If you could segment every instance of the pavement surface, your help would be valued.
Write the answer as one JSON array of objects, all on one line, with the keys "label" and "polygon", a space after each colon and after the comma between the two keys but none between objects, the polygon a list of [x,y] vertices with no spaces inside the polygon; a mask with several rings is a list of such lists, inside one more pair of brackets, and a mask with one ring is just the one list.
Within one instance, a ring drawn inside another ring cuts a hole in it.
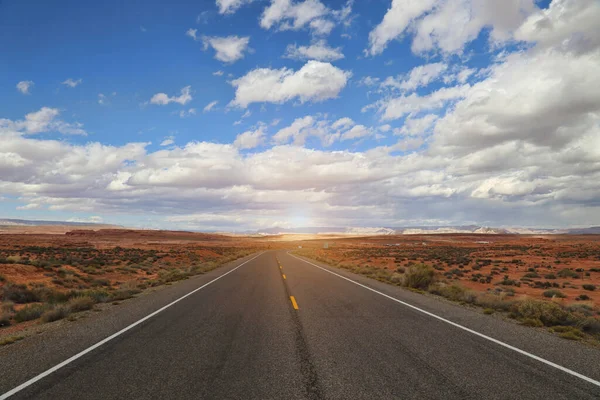
[{"label": "pavement surface", "polygon": [[[0,349],[0,396],[115,333],[196,289],[200,289],[93,350],[13,394],[10,399],[539,399],[600,399],[600,350],[588,346],[560,339],[544,331],[525,327],[438,299],[414,293],[293,256],[283,251],[270,251],[234,263],[91,317]],[[440,320],[427,312],[448,320]]]}]

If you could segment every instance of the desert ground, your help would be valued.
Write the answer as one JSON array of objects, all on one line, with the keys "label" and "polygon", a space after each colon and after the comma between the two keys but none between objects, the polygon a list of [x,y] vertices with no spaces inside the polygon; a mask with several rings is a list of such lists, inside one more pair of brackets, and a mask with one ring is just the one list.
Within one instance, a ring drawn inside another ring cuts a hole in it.
[{"label": "desert ground", "polygon": [[[265,249],[289,249],[300,255],[388,283],[424,293],[429,293],[472,306],[480,306],[486,313],[505,312],[525,324],[537,326],[569,325],[575,332],[561,332],[578,340],[584,331],[595,335],[600,326],[600,235],[475,235],[459,234],[356,237],[343,236],[297,235],[250,236],[194,233],[190,232],[113,229],[76,229],[65,227],[11,228],[0,233],[0,337],[14,334],[27,327],[63,319],[76,319],[78,312],[96,308],[100,304],[116,304],[145,290],[201,274],[233,260]],[[534,304],[535,312],[521,310],[525,303],[529,308]],[[540,309],[539,304],[547,304],[552,310]],[[408,281],[418,274],[422,275],[415,281]],[[548,319],[548,312],[556,316]]]}]

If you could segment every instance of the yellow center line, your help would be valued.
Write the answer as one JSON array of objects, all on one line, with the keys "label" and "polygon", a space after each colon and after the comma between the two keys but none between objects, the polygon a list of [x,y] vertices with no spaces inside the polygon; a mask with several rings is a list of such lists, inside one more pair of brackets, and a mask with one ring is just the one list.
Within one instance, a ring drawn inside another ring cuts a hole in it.
[{"label": "yellow center line", "polygon": [[298,305],[294,297],[295,296],[290,296],[291,301],[294,309],[297,310],[299,309]]},{"label": "yellow center line", "polygon": [[286,279],[286,275],[284,274],[282,274],[284,281]]},{"label": "yellow center line", "polygon": [[282,269],[282,266],[280,264],[279,268]]}]

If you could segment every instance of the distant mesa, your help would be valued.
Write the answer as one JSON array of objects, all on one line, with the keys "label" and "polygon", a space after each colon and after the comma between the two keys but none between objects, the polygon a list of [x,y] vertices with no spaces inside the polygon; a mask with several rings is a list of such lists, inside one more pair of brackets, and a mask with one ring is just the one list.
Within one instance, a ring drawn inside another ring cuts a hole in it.
[{"label": "distant mesa", "polygon": [[107,224],[88,222],[81,222],[59,221],[35,220],[11,219],[0,219],[0,226],[83,226],[106,227],[113,227],[118,228],[119,226]]}]

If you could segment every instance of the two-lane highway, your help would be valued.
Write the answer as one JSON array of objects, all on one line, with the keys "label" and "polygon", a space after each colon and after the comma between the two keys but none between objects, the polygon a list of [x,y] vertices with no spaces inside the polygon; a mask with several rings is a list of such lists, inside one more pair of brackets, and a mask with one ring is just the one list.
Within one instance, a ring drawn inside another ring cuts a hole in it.
[{"label": "two-lane highway", "polygon": [[[150,398],[221,399],[465,399],[542,399],[548,398],[589,399],[600,398],[598,350],[571,343],[503,321],[433,299],[421,299],[441,317],[460,320],[473,326],[489,323],[498,339],[519,335],[515,341],[527,349],[534,349],[544,341],[551,347],[540,347],[541,361],[463,329],[386,297],[412,302],[415,294],[391,287],[374,291],[349,281],[345,277],[365,283],[363,278],[331,270],[295,257],[283,251],[264,253],[85,355],[14,394],[11,398],[60,399],[146,399]],[[564,370],[550,364],[563,362],[577,366],[578,372],[565,365]],[[575,353],[590,358],[589,362],[576,358]],[[383,287],[379,282],[367,283],[369,287]],[[588,381],[573,374],[581,373]]]}]

